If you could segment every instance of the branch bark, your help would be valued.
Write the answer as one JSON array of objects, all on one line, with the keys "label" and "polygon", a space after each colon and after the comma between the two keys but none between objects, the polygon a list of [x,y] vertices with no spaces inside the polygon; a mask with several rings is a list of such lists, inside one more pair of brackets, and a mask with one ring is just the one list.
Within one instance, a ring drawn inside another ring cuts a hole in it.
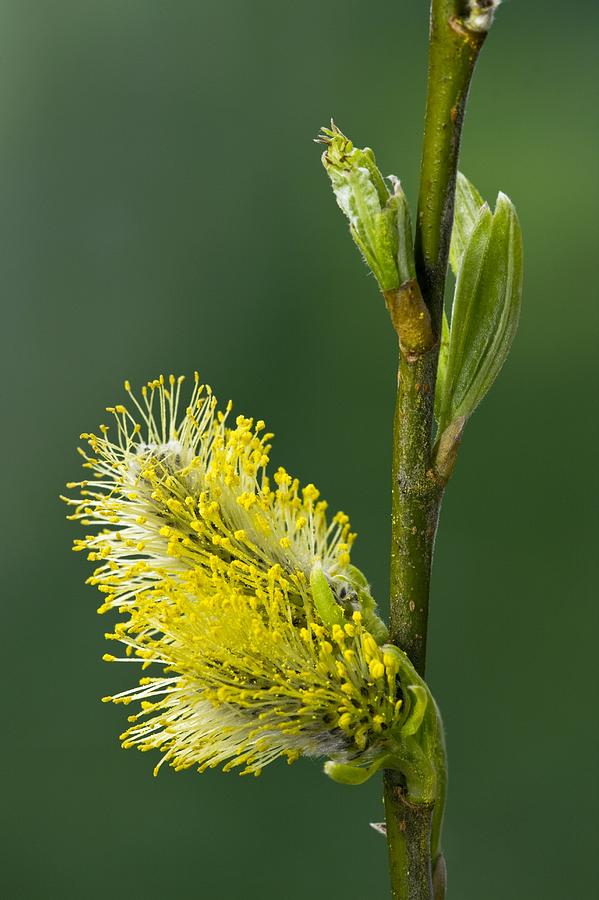
[{"label": "branch bark", "polygon": [[[432,0],[429,42],[428,90],[415,244],[416,269],[419,287],[429,312],[434,343],[422,353],[409,353],[400,347],[398,390],[393,432],[390,639],[407,652],[420,675],[425,673],[431,563],[445,479],[435,471],[433,457],[434,397],[446,275],[453,216],[455,185],[461,132],[470,79],[486,33],[470,31],[464,24],[465,4],[459,0]],[[393,900],[442,900],[445,893],[445,865],[438,846],[431,847],[431,826],[435,822],[433,841],[437,844],[442,810],[427,806],[417,810],[409,802],[398,774],[387,770],[384,781],[387,830]]]}]

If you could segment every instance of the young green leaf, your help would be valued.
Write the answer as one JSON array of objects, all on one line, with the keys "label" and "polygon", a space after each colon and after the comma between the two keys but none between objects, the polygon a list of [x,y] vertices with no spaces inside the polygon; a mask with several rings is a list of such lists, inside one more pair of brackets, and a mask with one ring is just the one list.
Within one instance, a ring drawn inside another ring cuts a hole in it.
[{"label": "young green leaf", "polygon": [[475,187],[462,173],[458,171],[456,183],[454,214],[454,219],[451,238],[450,251],[450,264],[454,275],[458,275],[463,255],[479,215],[480,209],[484,205],[484,201]]},{"label": "young green leaf", "polygon": [[390,175],[389,180],[393,188],[393,193],[389,204],[395,211],[396,225],[398,238],[397,265],[400,286],[405,283],[416,279],[416,272],[413,245],[413,237],[410,210],[407,199],[400,182],[396,176]]},{"label": "young green leaf", "polygon": [[373,151],[369,148],[358,149],[334,124],[329,128],[323,128],[318,140],[327,147],[321,159],[331,182],[337,203],[349,221],[351,235],[383,292],[396,291],[404,281],[415,277],[410,216],[406,198],[398,179],[392,176],[388,179],[392,186],[391,191],[377,166]]},{"label": "young green leaf", "polygon": [[442,328],[436,381],[434,415],[437,421],[440,419],[441,409],[441,404],[443,396],[446,378],[450,336],[450,329],[449,324],[445,310],[443,310],[442,319]]},{"label": "young green leaf", "polygon": [[521,231],[515,210],[509,198],[500,192],[493,215],[486,203],[480,208],[477,219],[462,254],[454,296],[446,371],[438,406],[440,434],[457,417],[468,418],[486,394],[497,376],[506,358],[516,330],[519,317],[522,281],[522,246]]},{"label": "young green leaf", "polygon": [[[475,187],[462,173],[458,171],[456,183],[454,215],[449,256],[450,265],[455,276],[458,275],[465,250],[469,242],[484,201]],[[450,328],[446,313],[443,310],[442,328],[435,394],[435,406],[434,413],[436,420],[440,420],[445,385],[450,334]]]}]

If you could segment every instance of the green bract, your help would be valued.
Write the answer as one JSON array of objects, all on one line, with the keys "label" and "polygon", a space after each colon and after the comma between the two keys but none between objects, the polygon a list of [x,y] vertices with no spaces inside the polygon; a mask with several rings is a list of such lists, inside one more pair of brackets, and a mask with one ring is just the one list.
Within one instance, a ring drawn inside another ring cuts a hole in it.
[{"label": "green bract", "polygon": [[388,628],[377,614],[376,603],[370,592],[368,582],[363,573],[353,565],[347,567],[348,578],[339,579],[337,584],[345,609],[339,602],[324,571],[320,562],[315,562],[310,574],[310,587],[315,609],[323,623],[330,628],[335,625],[342,626],[351,619],[351,612],[358,608],[368,629],[378,643],[382,645],[388,638]]},{"label": "green bract", "polygon": [[522,242],[520,226],[513,206],[508,197],[499,193],[494,214],[465,177],[459,175],[456,193],[455,220],[450,259],[457,276],[448,341],[446,333],[435,405],[440,435],[454,421],[468,418],[489,390],[507,357],[517,326],[520,309],[522,281]]},{"label": "green bract", "polygon": [[324,624],[330,627],[335,624],[341,626],[344,622],[343,610],[336,600],[327,578],[320,563],[316,563],[313,568],[310,575],[310,584],[314,605],[317,612]]},{"label": "green bract", "polygon": [[389,737],[390,751],[376,758],[369,767],[360,766],[329,760],[325,765],[325,772],[334,780],[347,785],[361,785],[382,768],[399,770],[405,779],[408,796],[413,802],[430,802],[438,799],[441,814],[445,787],[445,750],[442,725],[438,709],[427,685],[417,673],[406,654],[394,645],[385,645],[380,649],[395,660],[402,683],[405,712],[401,722]]}]

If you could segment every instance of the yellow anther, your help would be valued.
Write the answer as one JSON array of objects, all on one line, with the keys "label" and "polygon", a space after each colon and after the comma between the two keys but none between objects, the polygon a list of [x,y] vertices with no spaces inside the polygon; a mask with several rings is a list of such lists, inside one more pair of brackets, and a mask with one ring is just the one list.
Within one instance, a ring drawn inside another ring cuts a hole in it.
[{"label": "yellow anther", "polygon": [[343,643],[345,640],[345,633],[344,629],[339,626],[338,624],[334,624],[332,628],[332,635],[335,641],[339,644]]},{"label": "yellow anther", "polygon": [[372,659],[369,664],[369,669],[371,676],[374,680],[381,678],[385,675],[385,667],[382,662]]},{"label": "yellow anther", "polygon": [[379,650],[378,645],[370,633],[367,632],[362,635],[361,641],[364,654],[368,662],[373,658],[378,658]]},{"label": "yellow anther", "polygon": [[312,484],[308,484],[303,490],[302,493],[305,501],[309,503],[315,502],[318,498],[320,493],[316,487]]},{"label": "yellow anther", "polygon": [[395,655],[388,653],[383,653],[383,662],[386,668],[389,675],[397,674],[399,670],[399,662]]}]

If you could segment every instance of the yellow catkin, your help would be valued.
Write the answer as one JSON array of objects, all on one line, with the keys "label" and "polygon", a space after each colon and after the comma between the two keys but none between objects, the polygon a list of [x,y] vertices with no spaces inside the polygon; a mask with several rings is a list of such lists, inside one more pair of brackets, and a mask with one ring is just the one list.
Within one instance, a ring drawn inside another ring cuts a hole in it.
[{"label": "yellow catkin", "polygon": [[139,398],[125,381],[128,402],[110,407],[114,425],[81,435],[90,448],[80,453],[92,475],[85,482],[69,482],[69,489],[79,489],[80,497],[66,500],[75,511],[68,517],[96,527],[96,531],[75,542],[74,550],[84,550],[97,565],[91,579],[104,598],[98,612],[116,611],[123,617],[106,637],[124,644],[124,656],[104,655],[107,661],[136,662],[156,674],[143,676],[135,686],[104,701],[141,704],[122,736],[123,746],[160,751],[164,762],[179,770],[194,766],[201,770],[216,766],[257,774],[278,756],[292,762],[302,755],[323,755],[365,764],[381,751],[384,734],[397,725],[403,713],[396,659],[377,644],[359,610],[346,609],[344,626],[319,621],[310,594],[310,572],[317,562],[340,599],[351,590],[350,550],[355,536],[344,512],[327,519],[327,506],[312,483],[303,488],[281,467],[270,480],[265,471],[271,449],[264,423],[240,415],[229,425],[230,404],[221,412],[209,387],[202,386],[196,373],[188,406],[181,407],[182,378],[160,376],[143,387]]}]

